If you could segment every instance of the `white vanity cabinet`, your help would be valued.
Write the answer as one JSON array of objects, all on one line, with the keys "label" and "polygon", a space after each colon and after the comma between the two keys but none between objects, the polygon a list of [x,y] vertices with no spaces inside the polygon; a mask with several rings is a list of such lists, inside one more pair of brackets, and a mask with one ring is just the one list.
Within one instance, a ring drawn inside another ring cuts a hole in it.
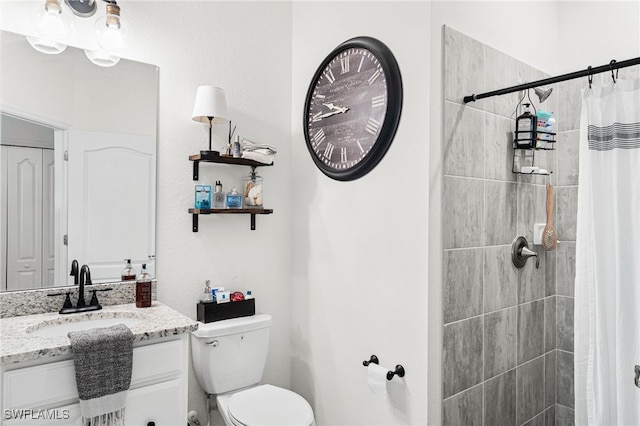
[{"label": "white vanity cabinet", "polygon": [[[187,424],[188,333],[170,337],[134,343],[132,378],[126,406],[126,424],[143,426],[153,422],[158,426],[173,426]],[[31,362],[27,366],[19,363],[3,367],[2,376],[2,424],[7,426],[35,424],[42,425],[79,425],[81,417],[79,407],[73,359],[46,358],[37,363]]]}]

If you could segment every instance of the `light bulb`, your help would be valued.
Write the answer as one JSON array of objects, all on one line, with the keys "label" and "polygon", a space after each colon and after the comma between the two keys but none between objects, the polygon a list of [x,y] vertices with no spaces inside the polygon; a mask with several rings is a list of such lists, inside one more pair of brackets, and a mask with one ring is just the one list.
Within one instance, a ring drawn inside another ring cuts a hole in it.
[{"label": "light bulb", "polygon": [[110,67],[116,65],[121,58],[117,56],[110,53],[92,50],[84,50],[85,54],[90,61],[96,65],[103,67]]},{"label": "light bulb", "polygon": [[96,39],[99,46],[106,51],[117,52],[125,50],[129,47],[132,36],[132,32],[127,21],[120,16],[120,9],[117,4],[109,3],[107,6],[107,12],[106,16],[98,18],[94,24]]},{"label": "light bulb", "polygon": [[31,14],[31,21],[38,34],[43,38],[59,41],[66,40],[71,35],[73,28],[74,16],[67,12],[63,12],[62,6],[60,0],[47,0],[43,3],[38,4]]},{"label": "light bulb", "polygon": [[49,54],[57,54],[62,53],[66,49],[67,45],[53,40],[41,38],[31,37],[26,37],[30,45],[36,50],[42,53]]}]

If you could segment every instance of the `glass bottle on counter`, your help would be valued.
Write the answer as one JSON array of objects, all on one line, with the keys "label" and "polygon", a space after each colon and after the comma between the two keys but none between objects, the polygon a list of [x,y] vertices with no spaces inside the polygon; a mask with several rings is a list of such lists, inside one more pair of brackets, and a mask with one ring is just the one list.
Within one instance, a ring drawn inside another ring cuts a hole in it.
[{"label": "glass bottle on counter", "polygon": [[151,306],[152,292],[152,279],[151,275],[147,272],[146,268],[146,264],[143,264],[141,273],[138,278],[136,282],[136,307],[140,308],[149,307]]},{"label": "glass bottle on counter", "polygon": [[263,178],[256,173],[255,168],[252,168],[252,170],[248,176],[244,180],[244,208],[263,208]]},{"label": "glass bottle on counter", "polygon": [[125,259],[126,264],[124,269],[122,270],[121,275],[121,280],[124,281],[129,281],[134,280],[136,279],[136,275],[135,270],[132,265],[131,263],[131,259]]}]

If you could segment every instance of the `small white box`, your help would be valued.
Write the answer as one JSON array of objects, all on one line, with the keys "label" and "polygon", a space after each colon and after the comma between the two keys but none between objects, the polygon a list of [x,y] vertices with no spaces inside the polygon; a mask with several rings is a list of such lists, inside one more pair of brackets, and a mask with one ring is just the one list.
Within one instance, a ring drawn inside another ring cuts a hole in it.
[{"label": "small white box", "polygon": [[545,226],[546,228],[546,223],[535,223],[533,229],[533,244],[536,245],[542,245],[542,236]]}]

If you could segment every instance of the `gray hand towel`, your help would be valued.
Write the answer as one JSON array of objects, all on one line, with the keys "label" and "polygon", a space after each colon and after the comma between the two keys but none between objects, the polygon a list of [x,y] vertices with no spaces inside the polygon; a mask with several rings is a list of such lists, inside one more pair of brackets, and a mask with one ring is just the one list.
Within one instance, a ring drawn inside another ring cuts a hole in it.
[{"label": "gray hand towel", "polygon": [[122,323],[114,326],[67,333],[71,343],[71,349],[73,353],[77,386],[80,402],[80,407],[84,426],[116,426],[125,425],[124,420],[126,399],[131,380],[133,345],[133,333]]}]

